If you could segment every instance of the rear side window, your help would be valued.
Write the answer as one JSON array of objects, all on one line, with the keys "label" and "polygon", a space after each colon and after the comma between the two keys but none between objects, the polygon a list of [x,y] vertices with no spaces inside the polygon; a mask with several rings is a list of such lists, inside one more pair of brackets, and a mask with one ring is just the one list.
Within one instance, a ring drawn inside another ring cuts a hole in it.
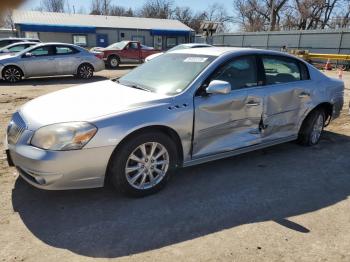
[{"label": "rear side window", "polygon": [[73,48],[66,46],[56,46],[56,54],[59,55],[65,55],[77,53],[77,50]]},{"label": "rear side window", "polygon": [[243,57],[236,58],[228,62],[217,69],[207,82],[208,83],[214,80],[220,80],[225,81],[230,83],[232,90],[250,87],[256,86],[258,85],[257,76],[256,61],[255,56],[245,56]]},{"label": "rear side window", "polygon": [[266,84],[268,85],[300,81],[302,78],[300,70],[299,61],[287,57],[271,56],[262,56],[262,60],[265,72],[266,80]]}]

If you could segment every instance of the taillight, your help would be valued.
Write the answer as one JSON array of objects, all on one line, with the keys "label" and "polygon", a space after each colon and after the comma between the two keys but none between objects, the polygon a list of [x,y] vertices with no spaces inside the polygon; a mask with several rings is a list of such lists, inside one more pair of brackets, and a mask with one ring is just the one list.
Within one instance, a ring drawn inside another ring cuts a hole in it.
[{"label": "taillight", "polygon": [[94,53],[95,56],[100,59],[103,59],[104,55],[103,53]]}]

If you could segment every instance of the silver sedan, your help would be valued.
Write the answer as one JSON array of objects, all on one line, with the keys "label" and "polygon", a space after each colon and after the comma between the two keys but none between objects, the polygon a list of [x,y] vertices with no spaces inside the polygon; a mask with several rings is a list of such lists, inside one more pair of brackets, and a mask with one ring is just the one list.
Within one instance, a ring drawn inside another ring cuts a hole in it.
[{"label": "silver sedan", "polygon": [[71,189],[100,187],[110,180],[118,190],[130,195],[141,196],[153,193],[164,187],[171,173],[177,167],[194,165],[259,149],[294,140],[303,145],[312,146],[319,142],[324,127],[332,119],[337,118],[343,105],[344,82],[329,78],[312,66],[297,58],[284,53],[252,49],[218,48],[206,48],[179,50],[165,54],[133,70],[116,82],[103,81],[62,90],[34,99],[23,106],[14,114],[8,129],[8,160],[10,164],[16,166],[21,176],[33,186],[44,189]]},{"label": "silver sedan", "polygon": [[76,75],[81,78],[86,79],[91,78],[94,72],[100,71],[104,69],[104,63],[100,53],[92,53],[76,45],[57,43],[46,43],[33,46],[18,53],[0,56],[0,77],[5,80],[12,83],[18,82],[23,78],[44,76],[63,75]]}]

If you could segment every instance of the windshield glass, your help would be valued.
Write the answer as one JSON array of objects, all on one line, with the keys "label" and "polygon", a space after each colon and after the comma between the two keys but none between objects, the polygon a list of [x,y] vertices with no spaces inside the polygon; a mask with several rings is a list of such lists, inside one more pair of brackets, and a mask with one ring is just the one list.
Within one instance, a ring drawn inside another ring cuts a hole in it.
[{"label": "windshield glass", "polygon": [[120,41],[122,42],[118,42],[108,46],[107,48],[115,48],[122,49],[126,46],[127,42],[125,41]]},{"label": "windshield glass", "polygon": [[160,56],[156,59],[152,60],[133,70],[123,77],[119,79],[119,83],[128,86],[136,86],[141,87],[152,92],[169,95],[174,95],[181,92],[195,79],[197,75],[211,63],[215,58],[215,56],[172,53]]}]

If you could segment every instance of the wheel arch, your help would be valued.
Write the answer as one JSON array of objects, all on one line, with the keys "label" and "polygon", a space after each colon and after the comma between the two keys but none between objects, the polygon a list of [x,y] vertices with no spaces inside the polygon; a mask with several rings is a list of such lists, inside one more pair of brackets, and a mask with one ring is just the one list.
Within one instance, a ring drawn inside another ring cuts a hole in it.
[{"label": "wheel arch", "polygon": [[160,132],[166,135],[172,140],[176,143],[175,144],[177,152],[177,166],[182,165],[184,157],[183,148],[180,137],[176,131],[172,128],[167,126],[161,125],[152,125],[150,126],[142,127],[133,131],[125,136],[116,146],[111,155],[109,159],[108,164],[106,169],[105,182],[107,178],[108,180],[108,173],[113,155],[118,152],[122,145],[124,144],[133,137],[138,135],[139,134],[147,132]]},{"label": "wheel arch", "polygon": [[329,102],[321,102],[306,113],[303,118],[299,125],[299,126],[298,130],[300,131],[305,121],[312,112],[319,109],[323,109],[325,113],[325,122],[330,121],[331,118],[333,113],[333,104]]}]

